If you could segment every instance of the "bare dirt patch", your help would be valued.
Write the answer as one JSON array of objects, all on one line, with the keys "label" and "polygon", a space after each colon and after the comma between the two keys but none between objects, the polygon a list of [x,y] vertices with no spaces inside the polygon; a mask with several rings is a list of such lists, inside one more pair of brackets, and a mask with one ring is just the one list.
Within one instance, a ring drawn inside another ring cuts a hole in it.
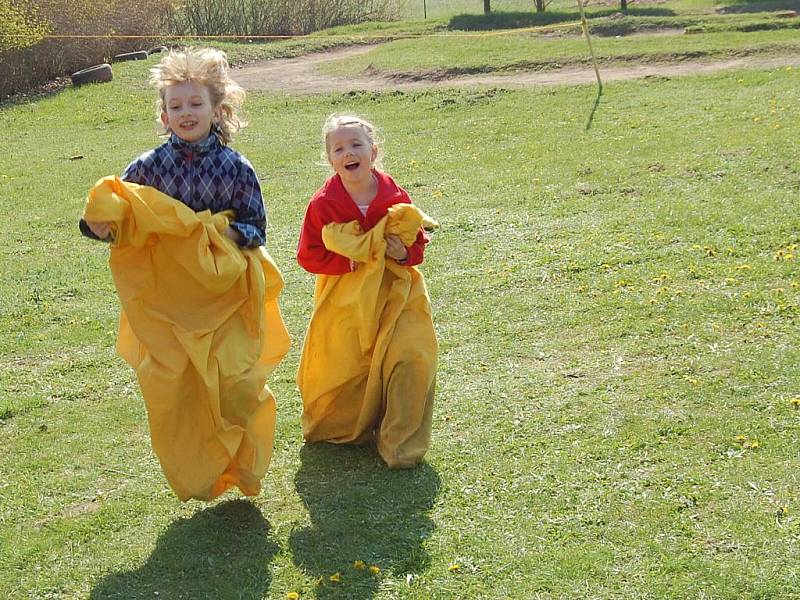
[{"label": "bare dirt patch", "polygon": [[[337,49],[289,59],[278,59],[251,64],[235,70],[234,77],[245,89],[300,94],[328,93],[355,90],[380,90],[441,87],[483,86],[520,87],[555,85],[573,85],[595,82],[595,73],[590,65],[539,71],[507,73],[483,73],[441,78],[437,77],[394,78],[378,71],[368,69],[358,77],[338,77],[320,73],[316,67],[322,63],[367,53],[373,48],[367,45]],[[718,60],[695,60],[600,67],[603,82],[651,77],[678,77],[688,75],[713,73],[718,71],[747,68],[766,69],[800,65],[800,55],[745,56]]]}]

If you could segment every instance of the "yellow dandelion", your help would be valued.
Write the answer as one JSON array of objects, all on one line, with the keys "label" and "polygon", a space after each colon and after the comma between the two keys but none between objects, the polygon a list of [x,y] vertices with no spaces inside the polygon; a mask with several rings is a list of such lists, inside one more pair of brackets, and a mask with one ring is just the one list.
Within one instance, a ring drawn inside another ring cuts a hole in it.
[{"label": "yellow dandelion", "polygon": [[795,408],[800,408],[800,397],[795,397],[790,400],[790,404]]},{"label": "yellow dandelion", "polygon": [[448,571],[451,572],[459,572],[461,567],[458,563],[453,563],[448,566]]},{"label": "yellow dandelion", "polygon": [[364,569],[366,568],[366,564],[361,560],[357,560],[353,562],[353,567],[357,569]]},{"label": "yellow dandelion", "polygon": [[379,567],[375,565],[371,565],[369,568],[370,573],[375,574],[381,573],[380,572],[380,568]]},{"label": "yellow dandelion", "polygon": [[329,580],[334,583],[339,583],[341,580],[341,575],[338,571],[336,573],[330,576]]},{"label": "yellow dandelion", "polygon": [[744,445],[745,448],[754,449],[759,448],[760,444],[758,440],[752,440],[752,441]]},{"label": "yellow dandelion", "polygon": [[749,298],[751,297],[751,293],[749,292],[744,292],[742,296],[744,297],[742,298]]},{"label": "yellow dandelion", "polygon": [[738,265],[734,268],[737,270],[748,270],[752,269],[751,265],[747,264],[740,264],[742,265]]},{"label": "yellow dandelion", "polygon": [[745,442],[747,438],[746,437],[745,435],[737,435],[735,438],[736,441],[741,444]]},{"label": "yellow dandelion", "polygon": [[286,595],[286,599],[289,600],[299,600],[300,596],[297,592],[291,591],[293,592],[288,592]]}]

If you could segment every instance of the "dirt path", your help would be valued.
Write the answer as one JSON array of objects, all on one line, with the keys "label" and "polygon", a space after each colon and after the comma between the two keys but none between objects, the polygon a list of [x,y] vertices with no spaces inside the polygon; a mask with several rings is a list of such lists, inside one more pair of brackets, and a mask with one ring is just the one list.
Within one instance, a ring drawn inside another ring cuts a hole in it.
[{"label": "dirt path", "polygon": [[[451,87],[475,85],[486,85],[508,87],[520,87],[542,85],[570,85],[595,82],[595,74],[591,67],[569,67],[544,71],[501,74],[479,74],[442,79],[396,80],[381,74],[373,76],[366,74],[355,77],[338,77],[319,73],[315,67],[319,64],[366,53],[374,48],[370,46],[357,46],[316,53],[290,59],[278,59],[256,63],[236,69],[234,77],[245,89],[302,94],[323,93],[335,91],[420,88],[427,87]],[[800,55],[758,56],[742,57],[720,60],[687,60],[678,62],[600,67],[601,77],[604,82],[657,76],[670,77],[717,72],[723,70],[746,68],[772,68],[788,66],[800,66]]]}]

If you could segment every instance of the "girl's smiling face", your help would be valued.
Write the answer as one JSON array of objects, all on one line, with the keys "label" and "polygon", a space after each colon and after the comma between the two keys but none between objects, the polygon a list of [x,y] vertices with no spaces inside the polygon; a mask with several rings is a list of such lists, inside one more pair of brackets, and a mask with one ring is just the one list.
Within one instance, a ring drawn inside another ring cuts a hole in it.
[{"label": "girl's smiling face", "polygon": [[347,183],[362,183],[370,180],[372,170],[378,151],[377,147],[370,139],[362,127],[358,125],[343,125],[333,130],[327,135],[326,146],[328,159],[335,172]]},{"label": "girl's smiling face", "polygon": [[209,89],[205,86],[191,80],[171,85],[164,90],[164,109],[161,114],[162,123],[181,139],[187,142],[199,142],[208,136],[213,121],[219,117],[217,109],[212,106]]}]

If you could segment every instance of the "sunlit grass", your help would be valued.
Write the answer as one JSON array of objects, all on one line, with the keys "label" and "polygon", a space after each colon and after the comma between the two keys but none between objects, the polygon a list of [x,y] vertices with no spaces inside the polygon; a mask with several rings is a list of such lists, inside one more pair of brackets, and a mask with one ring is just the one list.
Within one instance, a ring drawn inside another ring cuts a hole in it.
[{"label": "sunlit grass", "polygon": [[[43,101],[0,109],[10,149],[0,159],[0,420],[0,598],[290,598],[350,599],[619,598],[797,598],[798,569],[791,555],[800,538],[798,366],[800,133],[800,72],[794,68],[608,84],[598,103],[593,86],[516,91],[488,89],[336,94],[297,98],[250,93],[247,106],[252,125],[233,143],[257,166],[270,215],[269,248],[287,279],[282,305],[295,346],[270,381],[280,407],[275,453],[263,494],[254,500],[180,504],[169,491],[150,447],[143,406],[133,375],[113,350],[118,305],[106,263],[107,247],[80,238],[76,225],[86,191],[101,176],[119,172],[132,157],[155,144],[152,92],[144,88],[149,62],[118,65],[113,84],[71,89]],[[433,445],[425,466],[406,472],[388,472],[371,449],[302,446],[294,372],[312,301],[313,280],[292,259],[305,202],[327,174],[319,166],[319,129],[328,113],[355,110],[379,124],[387,169],[441,225],[424,263],[441,350]]]}]

